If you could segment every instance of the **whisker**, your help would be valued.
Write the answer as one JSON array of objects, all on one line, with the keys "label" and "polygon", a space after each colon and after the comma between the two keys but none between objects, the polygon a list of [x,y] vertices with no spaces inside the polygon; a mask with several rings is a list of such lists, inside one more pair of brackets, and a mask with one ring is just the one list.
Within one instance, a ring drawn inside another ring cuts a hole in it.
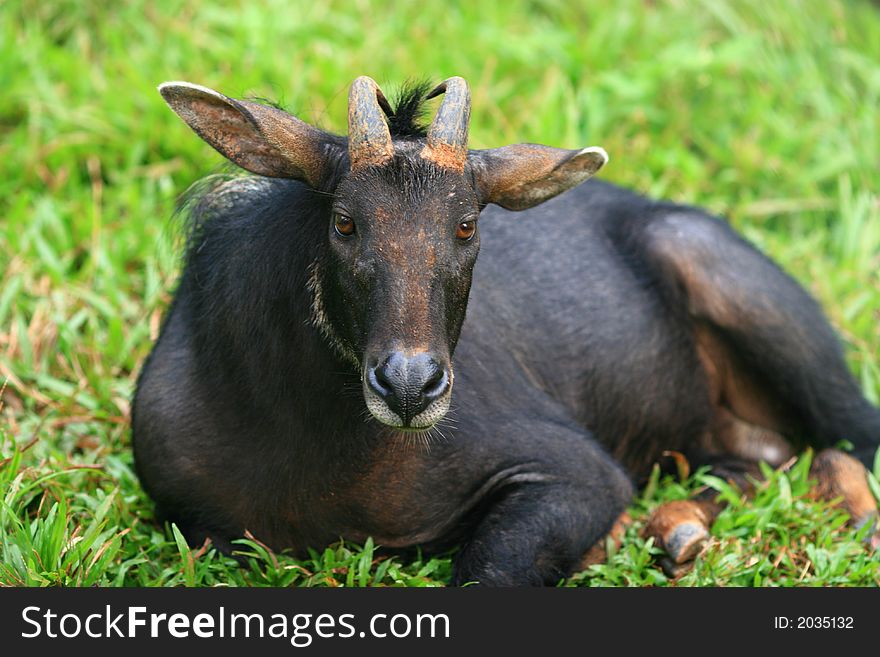
[{"label": "whisker", "polygon": [[441,441],[444,442],[448,442],[446,437],[441,430],[438,425],[435,425],[429,430],[428,435],[437,442]]}]

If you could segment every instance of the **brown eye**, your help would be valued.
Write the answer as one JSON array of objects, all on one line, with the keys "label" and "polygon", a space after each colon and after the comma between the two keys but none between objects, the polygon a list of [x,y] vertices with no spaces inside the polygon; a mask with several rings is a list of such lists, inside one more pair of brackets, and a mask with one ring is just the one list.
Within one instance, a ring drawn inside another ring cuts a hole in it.
[{"label": "brown eye", "polygon": [[355,225],[352,219],[344,215],[336,214],[335,217],[334,228],[337,234],[343,237],[349,237],[355,233]]},{"label": "brown eye", "polygon": [[458,239],[466,241],[471,239],[475,233],[476,229],[476,222],[472,220],[464,221],[458,224],[456,232],[456,236]]}]

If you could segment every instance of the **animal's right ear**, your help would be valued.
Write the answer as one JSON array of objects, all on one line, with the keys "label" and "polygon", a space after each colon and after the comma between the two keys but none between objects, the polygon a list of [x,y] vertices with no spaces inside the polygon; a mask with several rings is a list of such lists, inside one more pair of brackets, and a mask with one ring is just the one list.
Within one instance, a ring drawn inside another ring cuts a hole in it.
[{"label": "animal's right ear", "polygon": [[335,164],[334,160],[345,151],[345,140],[326,133],[281,110],[251,102],[235,100],[208,88],[185,82],[165,82],[158,89],[165,101],[200,137],[228,159],[244,169],[263,176],[297,179],[317,189]]}]

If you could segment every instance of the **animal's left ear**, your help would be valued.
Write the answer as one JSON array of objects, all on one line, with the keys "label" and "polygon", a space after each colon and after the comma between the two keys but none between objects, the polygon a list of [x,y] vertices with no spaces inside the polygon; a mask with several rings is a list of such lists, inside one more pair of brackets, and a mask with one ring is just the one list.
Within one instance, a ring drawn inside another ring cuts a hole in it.
[{"label": "animal's left ear", "polygon": [[471,150],[468,155],[468,161],[474,176],[481,203],[493,203],[510,210],[524,210],[535,206],[585,181],[598,171],[608,160],[607,153],[601,147],[592,147],[579,150],[568,150],[533,144],[518,144],[487,150]]}]

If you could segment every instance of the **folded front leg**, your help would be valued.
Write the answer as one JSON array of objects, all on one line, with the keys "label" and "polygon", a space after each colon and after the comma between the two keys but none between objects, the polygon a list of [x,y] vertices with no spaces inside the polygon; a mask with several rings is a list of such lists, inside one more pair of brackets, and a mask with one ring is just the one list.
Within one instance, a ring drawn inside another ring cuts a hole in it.
[{"label": "folded front leg", "polygon": [[495,586],[554,585],[576,568],[587,551],[608,533],[631,499],[632,487],[623,470],[608,457],[597,449],[590,451],[588,462],[575,458],[583,467],[536,466],[526,475],[520,474],[491,498],[490,505],[455,561],[453,583],[457,585],[472,583]]}]

